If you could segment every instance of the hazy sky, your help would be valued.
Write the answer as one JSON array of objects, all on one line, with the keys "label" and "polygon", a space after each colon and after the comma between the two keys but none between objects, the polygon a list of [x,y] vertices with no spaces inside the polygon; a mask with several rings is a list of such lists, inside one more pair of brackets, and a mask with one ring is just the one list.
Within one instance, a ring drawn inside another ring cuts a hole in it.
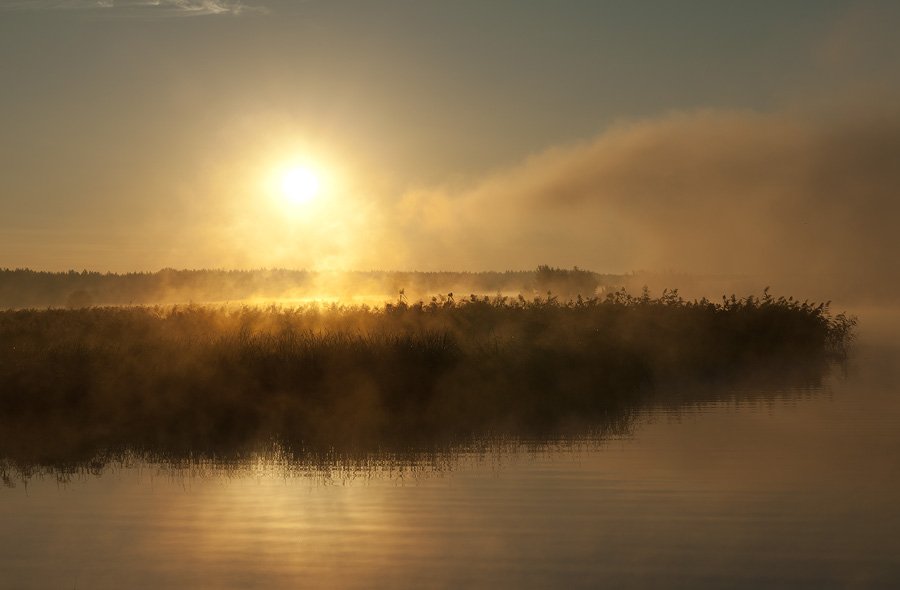
[{"label": "hazy sky", "polygon": [[[873,264],[896,270],[900,135],[900,35],[900,2],[778,1],[538,1],[0,0],[0,266],[49,269],[152,270],[164,267],[303,267],[463,269],[531,268],[542,263],[616,271],[640,268],[750,273],[774,264],[782,271],[823,271]],[[299,163],[320,175],[321,193],[308,205],[287,204],[278,191],[279,174]]]}]

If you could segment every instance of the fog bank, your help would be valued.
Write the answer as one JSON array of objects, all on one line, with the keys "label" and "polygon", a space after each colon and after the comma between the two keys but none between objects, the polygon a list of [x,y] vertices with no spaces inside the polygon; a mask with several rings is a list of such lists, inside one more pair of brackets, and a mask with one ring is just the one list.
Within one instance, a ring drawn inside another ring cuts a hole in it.
[{"label": "fog bank", "polygon": [[674,113],[658,119],[619,124],[589,141],[550,149],[463,187],[410,191],[403,200],[399,210],[408,244],[428,244],[429,257],[410,253],[410,265],[421,269],[432,265],[475,269],[530,267],[537,260],[565,266],[578,265],[608,273],[645,269],[709,275],[739,275],[750,282],[776,282],[786,290],[799,288],[816,295],[861,294],[880,299],[895,298],[900,270],[896,255],[900,242],[895,226],[900,216],[900,112],[871,110],[827,115],[787,111],[771,114],[717,111]]}]

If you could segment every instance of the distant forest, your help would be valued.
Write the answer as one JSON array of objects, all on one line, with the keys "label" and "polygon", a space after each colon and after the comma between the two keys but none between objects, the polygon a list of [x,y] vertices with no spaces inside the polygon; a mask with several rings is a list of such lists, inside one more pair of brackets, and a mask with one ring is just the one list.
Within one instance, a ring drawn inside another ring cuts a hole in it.
[{"label": "distant forest", "polygon": [[47,272],[24,269],[0,269],[0,309],[58,307],[81,308],[94,306],[245,302],[318,298],[373,303],[425,300],[455,292],[459,296],[503,293],[528,296],[546,296],[548,292],[562,299],[599,295],[628,285],[629,275],[602,274],[577,268],[563,269],[543,265],[532,271],[474,272],[420,272],[374,271],[334,272],[278,269],[252,270],[185,270],[165,269],[155,272],[118,274],[83,271]]}]

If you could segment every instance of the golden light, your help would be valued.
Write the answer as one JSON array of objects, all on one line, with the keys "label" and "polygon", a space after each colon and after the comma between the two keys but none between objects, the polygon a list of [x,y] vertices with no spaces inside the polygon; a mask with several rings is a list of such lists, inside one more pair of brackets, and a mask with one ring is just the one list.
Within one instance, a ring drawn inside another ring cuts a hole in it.
[{"label": "golden light", "polygon": [[371,235],[376,220],[372,206],[373,201],[357,188],[357,177],[337,163],[336,159],[319,151],[314,157],[310,151],[281,147],[260,153],[253,170],[247,176],[255,179],[247,192],[238,195],[234,206],[235,226],[242,228],[241,243],[270,266],[332,269],[357,267],[361,258],[371,256]]},{"label": "golden light", "polygon": [[316,174],[310,169],[306,167],[293,167],[284,172],[281,179],[281,191],[284,197],[293,204],[305,204],[311,201],[318,195],[320,188],[320,182]]}]

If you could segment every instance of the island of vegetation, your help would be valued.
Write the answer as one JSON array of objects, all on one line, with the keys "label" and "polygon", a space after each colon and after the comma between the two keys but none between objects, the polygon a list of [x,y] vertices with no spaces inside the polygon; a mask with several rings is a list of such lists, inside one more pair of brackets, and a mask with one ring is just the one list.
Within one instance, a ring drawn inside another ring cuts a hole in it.
[{"label": "island of vegetation", "polygon": [[408,448],[488,434],[541,435],[571,428],[620,424],[648,403],[696,396],[724,385],[778,383],[786,387],[816,387],[829,364],[846,356],[856,319],[829,311],[829,306],[773,296],[686,300],[673,290],[653,298],[646,290],[638,296],[623,291],[562,300],[551,294],[539,297],[439,295],[426,301],[408,302],[404,296],[384,306],[321,304],[294,306],[203,305],[87,307],[76,309],[12,309],[0,312],[0,458],[24,471],[30,465],[79,464],[121,452],[170,457],[225,456],[265,440],[296,449]]}]

